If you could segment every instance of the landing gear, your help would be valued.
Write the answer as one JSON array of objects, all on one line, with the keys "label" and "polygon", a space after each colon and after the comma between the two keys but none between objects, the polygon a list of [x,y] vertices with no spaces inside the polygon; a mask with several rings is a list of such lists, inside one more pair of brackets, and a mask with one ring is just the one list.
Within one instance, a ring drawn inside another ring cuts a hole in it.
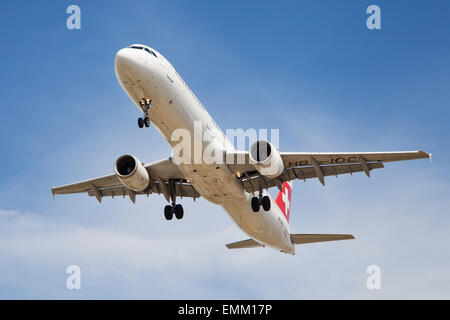
[{"label": "landing gear", "polygon": [[172,220],[174,215],[179,220],[183,218],[184,214],[184,210],[181,204],[177,204],[175,205],[166,205],[164,209],[164,215],[167,221],[168,220]]},{"label": "landing gear", "polygon": [[265,211],[269,211],[271,206],[270,198],[268,196],[264,196],[263,198],[262,196],[261,202],[262,206]]},{"label": "landing gear", "polygon": [[264,211],[269,211],[271,207],[271,203],[270,198],[266,195],[267,196],[262,196],[261,192],[259,196],[260,197],[253,197],[251,200],[251,205],[253,212],[257,213],[258,212],[259,212],[261,206],[263,207]]},{"label": "landing gear", "polygon": [[181,204],[176,204],[175,183],[175,182],[171,180],[170,179],[168,183],[169,189],[170,197],[172,201],[172,205],[166,205],[164,209],[164,215],[167,221],[168,220],[172,220],[174,214],[177,219],[182,219],[184,215],[184,210]]},{"label": "landing gear", "polygon": [[138,118],[138,124],[139,128],[143,128],[145,124],[145,127],[150,127],[150,119],[148,115],[149,110],[152,106],[153,105],[153,101],[150,99],[143,99],[140,101],[140,105],[142,109],[144,112],[145,117],[143,118]]},{"label": "landing gear", "polygon": [[257,197],[253,197],[251,200],[251,206],[254,213],[259,212],[260,206],[260,202],[258,198]]},{"label": "landing gear", "polygon": [[149,117],[140,118],[142,117],[138,118],[138,124],[139,128],[143,128],[145,124],[145,127],[150,127],[151,122],[150,121]]},{"label": "landing gear", "polygon": [[166,205],[164,209],[164,213],[166,220],[172,220],[173,216],[173,207],[169,205]]},{"label": "landing gear", "polygon": [[184,214],[184,212],[183,208],[181,204],[177,204],[176,206],[175,204],[174,211],[175,215],[177,219],[182,219]]},{"label": "landing gear", "polygon": [[139,128],[143,128],[144,124],[144,119],[140,117],[139,119],[138,117],[138,126]]},{"label": "landing gear", "polygon": [[147,116],[143,119],[145,127],[150,127],[150,118]]}]

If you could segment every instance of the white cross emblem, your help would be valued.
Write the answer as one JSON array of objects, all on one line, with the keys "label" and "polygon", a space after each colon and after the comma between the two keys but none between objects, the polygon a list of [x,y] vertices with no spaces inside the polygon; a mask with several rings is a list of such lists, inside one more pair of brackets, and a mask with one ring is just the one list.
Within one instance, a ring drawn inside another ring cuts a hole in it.
[{"label": "white cross emblem", "polygon": [[289,190],[286,186],[284,189],[284,192],[282,194],[282,199],[285,205],[285,213],[288,214],[289,212],[290,207],[289,196]]}]

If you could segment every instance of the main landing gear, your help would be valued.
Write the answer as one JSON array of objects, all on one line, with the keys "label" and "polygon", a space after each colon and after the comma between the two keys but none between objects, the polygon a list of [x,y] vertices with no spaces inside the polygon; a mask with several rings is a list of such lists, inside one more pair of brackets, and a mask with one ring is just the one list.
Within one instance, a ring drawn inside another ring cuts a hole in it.
[{"label": "main landing gear", "polygon": [[168,184],[170,197],[172,201],[172,205],[166,205],[164,209],[164,215],[167,221],[168,220],[172,220],[174,214],[177,219],[182,219],[184,215],[184,211],[182,205],[180,204],[176,204],[176,196],[175,185],[173,181],[169,180]]},{"label": "main landing gear", "polygon": [[144,112],[145,117],[143,118],[139,117],[138,120],[138,124],[139,128],[148,127],[150,126],[150,119],[148,115],[148,112],[151,107],[152,107],[153,103],[154,102],[150,99],[143,99],[140,101],[140,105]]},{"label": "main landing gear", "polygon": [[260,190],[259,195],[258,197],[253,197],[251,200],[251,206],[254,213],[259,212],[261,206],[263,207],[264,211],[269,211],[271,206],[271,202],[269,197],[266,195],[267,196],[262,196],[262,190]]},{"label": "main landing gear", "polygon": [[182,219],[184,214],[184,212],[183,208],[181,204],[175,204],[170,205],[166,205],[164,209],[164,215],[167,221],[168,220],[172,220],[174,214],[177,219]]}]

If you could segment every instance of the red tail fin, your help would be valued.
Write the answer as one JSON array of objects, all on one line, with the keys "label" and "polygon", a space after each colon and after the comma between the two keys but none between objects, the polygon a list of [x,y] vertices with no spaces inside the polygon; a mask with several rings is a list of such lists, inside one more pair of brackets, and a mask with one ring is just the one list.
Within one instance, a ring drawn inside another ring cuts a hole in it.
[{"label": "red tail fin", "polygon": [[276,202],[278,206],[281,210],[285,216],[287,221],[289,222],[289,218],[291,206],[292,186],[292,182],[284,182],[282,186],[282,191],[280,191],[276,199]]}]

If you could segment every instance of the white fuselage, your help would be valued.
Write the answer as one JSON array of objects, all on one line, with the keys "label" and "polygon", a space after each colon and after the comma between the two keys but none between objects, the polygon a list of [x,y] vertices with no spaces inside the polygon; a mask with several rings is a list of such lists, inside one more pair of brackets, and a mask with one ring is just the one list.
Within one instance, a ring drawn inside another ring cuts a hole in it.
[{"label": "white fuselage", "polygon": [[[136,45],[153,51],[157,57],[144,50],[129,48],[122,49],[116,54],[115,67],[117,78],[124,89],[142,112],[140,101],[144,99],[151,99],[153,104],[148,113],[150,119],[170,145],[174,147],[179,141],[173,141],[171,137],[174,130],[182,128],[188,130],[192,138],[191,145],[195,145],[194,125],[200,123],[203,131],[209,130],[214,136],[216,140],[221,142],[229,148],[234,148],[230,142],[170,63],[156,50],[142,45]],[[244,232],[257,241],[285,252],[295,254],[295,247],[291,242],[289,225],[281,211],[271,197],[271,210],[254,213],[251,208],[250,202],[253,195],[246,192],[237,178],[236,173],[232,172],[226,164],[208,164],[203,161],[197,162],[194,158],[190,163],[177,164],[186,178],[204,198],[213,203],[221,205]],[[201,144],[202,151],[206,147]]]}]

